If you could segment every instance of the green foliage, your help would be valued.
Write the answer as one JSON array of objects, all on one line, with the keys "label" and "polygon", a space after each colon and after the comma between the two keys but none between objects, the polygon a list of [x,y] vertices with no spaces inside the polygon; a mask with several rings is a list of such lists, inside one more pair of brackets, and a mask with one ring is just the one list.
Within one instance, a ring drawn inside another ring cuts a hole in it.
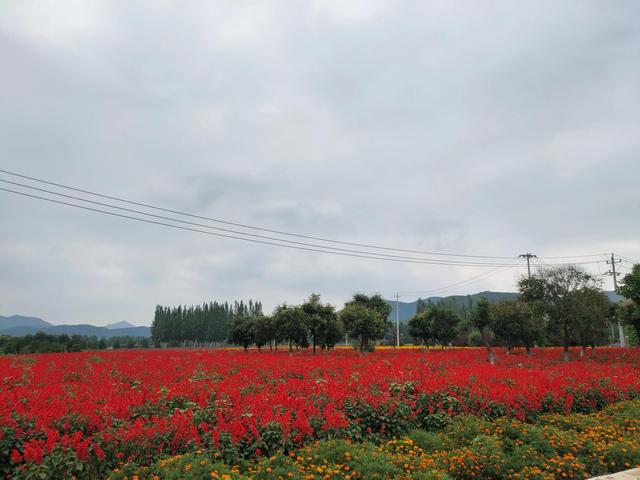
[{"label": "green foliage", "polygon": [[481,332],[492,327],[492,317],[491,306],[489,302],[486,297],[482,297],[475,306],[473,310],[471,318],[473,326]]},{"label": "green foliage", "polygon": [[321,347],[325,349],[331,349],[343,338],[344,334],[344,327],[340,319],[337,314],[327,319],[323,327],[323,333],[321,337]]},{"label": "green foliage", "polygon": [[536,315],[530,305],[524,302],[507,300],[498,303],[492,306],[493,316],[493,330],[497,337],[504,341],[509,348],[519,345],[525,346],[529,350],[543,337],[544,325],[543,318]]},{"label": "green foliage", "polygon": [[471,324],[477,329],[479,336],[477,343],[472,343],[471,334],[468,339],[469,346],[482,344],[490,351],[491,344],[493,339],[494,319],[491,305],[486,297],[482,297],[475,305],[471,313]]},{"label": "green foliage", "polygon": [[97,478],[103,478],[106,474],[106,465],[102,464],[100,465],[80,460],[72,450],[68,449],[56,448],[53,452],[43,457],[42,463],[31,463],[27,465],[25,469],[20,472],[20,479],[29,480],[66,479],[91,480]]},{"label": "green foliage", "polygon": [[619,294],[634,302],[636,306],[640,306],[640,264],[635,264],[632,269],[632,271],[624,276],[618,287],[617,292]]},{"label": "green foliage", "polygon": [[311,294],[309,298],[301,307],[305,315],[304,320],[312,345],[315,354],[317,344],[325,348],[332,348],[342,335],[342,328],[334,307],[329,304],[323,304],[321,303],[319,294]]},{"label": "green foliage", "polygon": [[430,309],[422,309],[412,317],[411,317],[408,323],[408,331],[411,336],[421,340],[425,345],[434,337],[432,327],[430,316]]},{"label": "green foliage", "polygon": [[410,432],[407,436],[416,445],[426,453],[431,453],[445,449],[445,443],[441,434],[432,431],[428,431],[420,429],[417,429]]},{"label": "green foliage", "polygon": [[580,345],[584,347],[595,346],[606,341],[609,335],[609,311],[610,303],[606,295],[602,292],[596,289],[590,288],[586,288],[577,293],[578,299],[576,303],[576,336]]},{"label": "green foliage", "polygon": [[617,293],[624,296],[627,300],[620,305],[619,316],[624,323],[633,327],[635,331],[636,339],[640,339],[640,264],[633,265],[632,272],[625,275],[620,283]]},{"label": "green foliage", "polygon": [[359,348],[362,353],[368,351],[370,341],[383,338],[387,329],[389,324],[380,313],[380,309],[375,306],[371,306],[358,297],[365,297],[362,295],[354,295],[354,301],[347,303],[342,311],[340,312],[339,317],[345,329],[352,337],[356,337],[360,339],[360,344]]},{"label": "green foliage", "polygon": [[197,480],[208,479],[243,480],[247,477],[239,473],[237,469],[226,465],[197,452],[192,454],[179,455],[158,461],[148,466],[140,466],[132,463],[126,464],[114,470],[109,476],[108,480],[130,480],[134,478],[146,478],[151,479],[157,477],[163,480]]},{"label": "green foliage", "polygon": [[228,327],[235,316],[262,316],[262,303],[250,300],[249,302],[237,301],[232,304],[212,302],[201,305],[191,306],[166,307],[157,305],[151,329],[153,341],[158,343],[209,342],[225,342],[228,336]]},{"label": "green foliage", "polygon": [[305,323],[305,314],[303,310],[300,306],[290,306],[283,304],[276,307],[273,316],[277,341],[284,340],[288,342],[290,351],[293,345],[300,347],[308,347],[308,342],[307,331]]},{"label": "green foliage", "polygon": [[477,347],[482,345],[483,341],[483,338],[480,332],[476,330],[472,330],[468,335],[467,340],[467,346],[473,347]]},{"label": "green foliage", "polygon": [[426,310],[431,326],[431,333],[434,339],[439,342],[443,347],[448,343],[455,338],[460,318],[454,310],[436,303]]},{"label": "green foliage", "polygon": [[357,293],[352,296],[352,301],[347,303],[346,305],[355,304],[359,304],[367,307],[377,312],[381,318],[387,321],[392,309],[392,307],[382,298],[380,294],[377,294],[370,296],[361,293]]},{"label": "green foliage", "polygon": [[95,336],[56,334],[49,334],[42,332],[18,337],[4,335],[0,336],[0,353],[9,354],[29,354],[55,352],[76,352],[88,350],[93,350],[104,349],[111,345],[123,343],[132,347],[139,346],[144,346],[144,342],[149,340],[143,337],[114,337],[106,339],[99,339]]},{"label": "green foliage", "polygon": [[547,299],[547,285],[545,279],[540,276],[534,275],[530,277],[522,276],[518,282],[518,299],[524,302],[531,304],[537,302],[545,302]]},{"label": "green foliage", "polygon": [[379,480],[411,478],[417,480],[449,480],[448,476],[442,472],[437,472],[432,468],[419,468],[415,454],[419,453],[403,442],[396,443],[392,442],[382,446],[366,443],[359,444],[336,439],[320,441],[314,446],[304,448],[288,456],[277,456],[260,463],[257,467],[250,470],[252,477],[257,480],[287,479],[300,480],[319,480],[330,478],[345,480]]},{"label": "green foliage", "polygon": [[549,320],[547,324],[547,334],[551,337],[561,338],[566,353],[572,341],[577,341],[581,335],[585,338],[594,338],[593,334],[586,332],[587,328],[593,331],[600,330],[593,318],[583,313],[590,308],[589,304],[594,305],[599,301],[594,299],[594,292],[600,292],[600,280],[575,265],[567,265],[541,269],[537,274],[530,278],[522,277],[518,283],[521,300],[530,305],[536,317],[543,314]]},{"label": "green foliage", "polygon": [[[424,480],[474,479],[535,480],[580,479],[627,469],[640,463],[640,445],[637,434],[640,424],[640,401],[614,403],[600,412],[589,414],[551,414],[540,417],[534,425],[511,418],[503,417],[490,422],[474,416],[457,415],[439,432],[415,430],[387,441],[381,438],[376,442],[357,442],[338,438],[326,439],[292,451],[290,446],[280,444],[278,435],[272,439],[277,446],[271,451],[262,450],[265,446],[247,445],[248,448],[260,448],[262,456],[251,462],[231,459],[233,467],[222,462],[220,454],[204,449],[155,461],[148,466],[129,464],[121,465],[107,477],[112,480],[140,478],[167,480],[211,478],[233,480],[257,479],[323,480],[329,478],[348,480],[382,479],[395,480],[411,479]],[[68,478],[72,471],[80,479],[106,477],[83,463],[81,468],[71,455],[33,468],[33,472],[54,472],[57,476],[46,476],[42,478]],[[405,387],[399,386],[395,394],[400,394]]]},{"label": "green foliage", "polygon": [[447,450],[468,446],[472,443],[474,439],[481,435],[489,434],[492,430],[492,423],[480,417],[471,415],[459,415],[450,423],[446,430],[443,440],[445,446]]},{"label": "green foliage", "polygon": [[265,345],[270,344],[275,337],[275,323],[272,317],[266,316],[256,316],[254,322],[254,341],[259,350]]},{"label": "green foliage", "polygon": [[454,310],[440,304],[430,304],[428,307],[419,309],[421,310],[409,320],[409,333],[414,337],[420,339],[426,344],[432,341],[439,341],[443,347],[448,343],[455,338],[460,322],[460,318]]},{"label": "green foliage", "polygon": [[230,343],[242,346],[246,352],[250,345],[254,343],[256,336],[256,321],[257,317],[243,315],[234,317],[229,328],[229,334],[228,341]]}]

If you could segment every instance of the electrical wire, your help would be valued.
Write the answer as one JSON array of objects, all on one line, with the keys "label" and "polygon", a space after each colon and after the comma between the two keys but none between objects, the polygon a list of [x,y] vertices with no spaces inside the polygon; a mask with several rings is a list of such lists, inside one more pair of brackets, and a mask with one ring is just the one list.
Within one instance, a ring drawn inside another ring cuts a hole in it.
[{"label": "electrical wire", "polygon": [[479,264],[449,263],[444,261],[432,260],[413,260],[393,258],[381,256],[372,256],[375,254],[364,254],[362,255],[315,248],[311,248],[249,238],[213,232],[152,220],[137,217],[85,206],[63,201],[53,199],[0,187],[0,191],[6,192],[49,202],[62,205],[121,218],[177,229],[205,234],[213,236],[239,240],[255,243],[283,247],[292,249],[323,253],[341,256],[407,263],[435,265],[441,265],[474,267],[484,266]]},{"label": "electrical wire", "polygon": [[[337,240],[323,237],[299,234],[273,229],[208,217],[161,207],[154,205],[134,201],[119,197],[99,193],[86,189],[78,188],[2,169],[0,169],[0,173],[2,173],[69,190],[137,206],[198,219],[253,230],[266,232],[281,235],[319,241],[329,243],[346,245],[380,250],[450,257],[473,258],[501,260],[511,260],[514,256],[496,256],[453,253],[438,252],[400,248]],[[585,258],[601,255],[599,254],[593,254],[591,255],[582,255],[559,257],[540,257],[550,259],[575,258]],[[278,239],[278,241],[288,241],[283,239]]]},{"label": "electrical wire", "polygon": [[[505,266],[503,262],[481,262],[432,258],[414,257],[343,248],[326,245],[322,245],[251,233],[188,221],[106,203],[66,194],[0,178],[1,182],[57,196],[127,212],[191,226],[215,230],[234,235],[217,235],[244,240],[251,240],[246,238],[235,236],[240,235],[269,241],[265,242],[255,241],[259,243],[276,244],[281,247],[283,243],[314,249],[320,249],[324,252],[333,251],[361,255],[383,259],[392,259],[400,261],[412,261],[446,265],[500,267]],[[66,189],[160,211],[171,212],[177,215],[203,219],[214,222],[239,226],[245,228],[270,232],[297,237],[315,239],[319,241],[339,244],[356,245],[389,251],[422,253],[427,255],[493,259],[509,259],[512,266],[514,257],[454,254],[448,254],[440,252],[430,252],[415,250],[401,249],[349,242],[338,241],[325,238],[294,234],[210,218],[132,201],[110,195],[106,195],[8,171],[0,168],[0,173],[3,173]],[[590,255],[556,256],[538,257],[546,259],[585,258],[601,256],[606,254],[592,254]],[[601,261],[572,262],[568,263],[539,263],[539,265],[552,266],[574,264],[582,265],[600,263]],[[31,195],[25,195],[38,199],[52,201],[52,199]],[[53,202],[65,205],[80,208],[80,206],[63,202]],[[7,189],[1,189],[10,193],[21,194],[23,193]],[[85,209],[101,213],[107,213],[100,209]],[[164,222],[147,222],[161,224]],[[130,218],[125,214],[122,218]],[[135,220],[143,220],[136,216]]]},{"label": "electrical wire", "polygon": [[627,263],[634,264],[640,263],[640,262],[634,260],[628,257],[624,256],[620,254],[614,254],[616,255],[620,258],[627,262]]},{"label": "electrical wire", "polygon": [[92,204],[106,207],[137,214],[203,228],[213,229],[219,231],[269,240],[289,243],[297,245],[341,251],[351,253],[365,254],[386,257],[411,260],[426,260],[440,262],[450,264],[459,264],[485,266],[493,266],[498,263],[483,262],[444,260],[430,258],[412,257],[371,252],[320,245],[268,236],[243,232],[179,219],[118,206],[107,203],[90,200],[49,190],[31,186],[16,182],[0,179],[0,182],[2,182],[45,193]]}]

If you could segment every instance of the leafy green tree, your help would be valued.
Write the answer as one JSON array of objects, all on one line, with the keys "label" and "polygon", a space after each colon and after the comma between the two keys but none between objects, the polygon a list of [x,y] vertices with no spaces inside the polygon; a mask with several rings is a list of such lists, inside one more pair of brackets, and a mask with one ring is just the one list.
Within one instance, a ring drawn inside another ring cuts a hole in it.
[{"label": "leafy green tree", "polygon": [[547,296],[547,286],[544,278],[534,275],[530,277],[522,276],[518,282],[518,300],[522,301],[529,304],[532,304],[536,302],[546,302]]},{"label": "leafy green tree", "polygon": [[608,329],[610,325],[610,303],[606,295],[600,290],[593,288],[585,288],[576,293],[576,335],[579,343],[582,348],[582,355],[587,347],[593,349],[608,338]]},{"label": "leafy green tree", "polygon": [[538,302],[544,303],[544,312],[549,320],[548,325],[550,333],[559,335],[562,339],[565,360],[569,360],[568,353],[572,339],[576,337],[580,326],[578,322],[578,313],[580,309],[580,303],[586,298],[580,293],[590,289],[599,290],[601,282],[592,275],[577,266],[570,265],[546,268],[539,271],[530,279],[524,277],[519,280],[518,284],[521,297],[530,304]]},{"label": "leafy green tree", "polygon": [[[378,328],[384,328],[384,332],[379,336],[376,332],[375,336],[362,337],[359,335],[351,335],[359,337],[361,341],[360,350],[363,351],[362,340],[365,343],[364,348],[369,349],[368,344],[370,340],[378,340],[384,338],[386,332],[393,327],[392,323],[388,320],[392,309],[391,305],[382,298],[380,294],[376,294],[371,296],[361,293],[355,293],[350,302],[345,303],[345,307],[351,305],[360,305],[377,313],[380,322],[384,323],[384,327],[381,326],[377,321],[371,330],[377,332]],[[351,334],[348,327],[343,321],[344,329]]]},{"label": "leafy green tree", "polygon": [[624,276],[617,289],[617,293],[621,295],[635,303],[635,305],[640,307],[640,264],[635,264],[632,269],[632,271]]},{"label": "leafy green tree", "polygon": [[416,313],[419,313],[431,306],[432,303],[430,299],[418,299],[417,303],[416,304]]},{"label": "leafy green tree", "polygon": [[497,303],[492,306],[493,318],[493,330],[497,337],[506,343],[508,350],[518,345],[523,345],[529,355],[531,349],[542,336],[544,327],[542,317],[536,316],[530,304],[517,300],[506,300]]},{"label": "leafy green tree", "polygon": [[273,316],[274,326],[277,339],[286,340],[289,346],[291,352],[293,344],[299,347],[308,347],[307,331],[305,321],[305,314],[300,306],[290,306],[283,304],[276,307]]},{"label": "leafy green tree", "polygon": [[430,309],[422,309],[410,318],[408,324],[408,333],[413,337],[422,341],[426,345],[434,337],[430,315]]},{"label": "leafy green tree", "polygon": [[322,349],[331,349],[344,337],[344,328],[340,319],[337,314],[327,319],[324,325],[320,342]]},{"label": "leafy green tree", "polygon": [[[392,309],[391,305],[382,298],[380,294],[377,294],[370,296],[360,293],[354,294],[351,302],[347,304],[360,304],[377,312],[382,319],[387,322]],[[392,325],[389,321],[389,326],[393,326]]]},{"label": "leafy green tree", "polygon": [[259,350],[259,352],[264,345],[269,344],[271,350],[272,341],[275,339],[275,328],[273,318],[268,316],[256,316],[254,325],[255,331],[255,343]]},{"label": "leafy green tree", "polygon": [[326,337],[327,332],[330,326],[337,327],[335,320],[337,316],[334,307],[329,304],[322,304],[320,300],[320,295],[313,293],[301,307],[304,314],[304,321],[310,337],[312,341],[313,353],[315,354],[317,345],[322,343],[327,344]]},{"label": "leafy green tree", "polygon": [[241,300],[232,304],[226,303],[211,302],[200,305],[170,307],[156,306],[152,328],[152,336],[154,343],[176,343],[191,342],[195,343],[204,342],[224,342],[228,336],[228,327],[234,317],[239,315],[252,316],[262,315],[262,306],[260,302],[250,300],[246,303]]},{"label": "leafy green tree", "polygon": [[477,328],[480,333],[481,340],[487,351],[489,364],[495,364],[495,355],[492,349],[493,325],[493,318],[490,303],[486,297],[481,297],[481,298],[472,309],[471,316],[471,321],[474,327]]},{"label": "leafy green tree", "polygon": [[383,319],[378,310],[372,308],[361,302],[348,302],[338,316],[339,317],[347,332],[352,336],[360,339],[359,351],[362,353],[369,351],[369,342],[374,341],[383,337],[388,327],[388,322]]},{"label": "leafy green tree", "polygon": [[249,346],[255,342],[255,323],[256,317],[251,317],[247,315],[241,315],[233,318],[230,326],[228,339],[229,343],[242,346],[246,352]]},{"label": "leafy green tree", "polygon": [[460,317],[455,311],[448,307],[438,304],[434,304],[426,310],[428,313],[430,320],[433,337],[439,342],[443,348],[456,337],[458,330],[458,326],[460,322]]}]

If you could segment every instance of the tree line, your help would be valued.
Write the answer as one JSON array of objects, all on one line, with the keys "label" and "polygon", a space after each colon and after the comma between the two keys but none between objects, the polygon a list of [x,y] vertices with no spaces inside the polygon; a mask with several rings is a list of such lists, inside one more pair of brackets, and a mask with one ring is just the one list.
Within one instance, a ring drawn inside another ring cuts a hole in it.
[{"label": "tree line", "polygon": [[338,313],[332,304],[322,303],[320,295],[314,293],[300,305],[289,305],[285,303],[277,306],[271,315],[246,315],[233,318],[229,328],[229,343],[242,346],[245,350],[252,345],[256,345],[260,351],[265,346],[277,350],[279,344],[285,344],[289,350],[296,348],[312,348],[314,354],[317,349],[332,349],[346,334],[357,340],[357,348],[361,351],[369,351],[372,347],[372,343],[383,338],[390,325],[388,319],[391,309],[390,305],[378,294],[370,296],[358,293]]},{"label": "tree line", "polygon": [[[475,337],[487,349],[490,361],[494,361],[495,357],[492,347],[498,344],[505,346],[508,350],[521,345],[529,354],[534,345],[553,345],[562,346],[566,357],[570,346],[575,345],[594,348],[611,340],[610,329],[612,324],[621,321],[633,326],[639,334],[640,300],[640,266],[635,266],[633,272],[624,277],[618,292],[630,300],[620,304],[612,303],[601,289],[600,280],[578,267],[569,265],[542,269],[530,277],[521,277],[518,282],[518,299],[506,300],[491,304],[484,297],[470,311],[469,319],[473,330],[469,337]],[[443,346],[452,341],[464,326],[461,316],[449,306],[438,304],[421,304],[416,314],[409,321],[409,334],[426,344],[439,343]]]},{"label": "tree line", "polygon": [[[640,329],[640,295],[632,292],[640,290],[640,266],[635,266],[633,272],[624,278],[618,293],[628,298],[624,303],[612,304],[602,290],[599,279],[576,266],[569,265],[543,269],[529,277],[521,277],[518,281],[518,299],[491,303],[485,298],[474,304],[469,299],[468,304],[418,302],[417,312],[411,319],[400,326],[402,343],[446,346],[450,343],[485,346],[492,358],[492,347],[500,345],[509,349],[520,346],[528,352],[536,345],[556,345],[564,347],[565,352],[573,345],[592,348],[611,341],[610,326],[620,321]],[[275,350],[283,346],[289,350],[303,348],[330,349],[343,339],[349,338],[360,351],[369,351],[380,341],[392,344],[395,340],[395,326],[388,319],[392,307],[379,295],[355,294],[339,312],[330,304],[322,302],[320,295],[314,293],[299,305],[280,304],[270,315],[263,314],[261,302],[211,303],[193,307],[157,307],[152,330],[154,343],[216,341],[241,346],[246,350],[251,346]]]},{"label": "tree line", "polygon": [[[491,304],[485,297],[473,305],[469,298],[468,304],[418,302],[417,313],[408,321],[400,325],[401,342],[430,345],[462,341],[468,345],[483,345],[487,350],[490,362],[495,359],[494,346],[504,346],[508,350],[521,345],[528,353],[535,345],[560,345],[566,352],[571,345],[592,348],[611,341],[610,327],[620,322],[631,327],[636,341],[640,336],[640,263],[622,279],[617,291],[626,300],[612,304],[603,292],[596,277],[575,266],[565,266],[543,269],[531,276],[518,279],[518,300],[506,300]],[[391,306],[378,294],[370,296],[358,293],[338,312],[333,305],[322,302],[319,294],[313,294],[300,305],[279,304],[270,315],[265,315],[260,301],[210,302],[202,305],[170,307],[157,306],[152,327],[152,339],[141,337],[117,337],[101,339],[94,336],[38,333],[21,337],[0,336],[0,353],[12,354],[23,353],[66,352],[112,348],[130,348],[212,342],[239,345],[246,349],[253,345],[277,350],[280,345],[290,350],[300,348],[331,349],[346,336],[359,351],[370,351],[378,341],[395,343],[395,326],[388,320]]]},{"label": "tree line", "polygon": [[391,310],[390,305],[378,294],[370,296],[358,293],[338,313],[333,305],[322,302],[320,295],[313,293],[300,305],[281,304],[275,308],[271,315],[264,314],[261,303],[251,300],[247,303],[237,302],[233,304],[212,302],[196,307],[167,307],[157,306],[152,327],[152,336],[154,343],[168,345],[187,342],[223,342],[243,347],[245,350],[254,345],[260,350],[264,347],[277,350],[279,346],[290,349],[310,348],[315,352],[319,349],[332,349],[346,334],[358,342],[357,347],[362,351],[370,350],[375,342],[383,338],[391,325],[387,319]]},{"label": "tree line", "polygon": [[59,334],[49,334],[42,332],[34,333],[20,337],[0,335],[0,354],[27,354],[61,352],[76,352],[90,350],[101,350],[111,348],[148,348],[152,345],[148,337],[139,337],[125,336],[106,338],[99,338],[95,336]]},{"label": "tree line", "polygon": [[248,302],[238,301],[231,303],[226,302],[222,303],[214,302],[205,303],[201,305],[169,307],[157,305],[151,329],[154,342],[161,343],[182,344],[186,342],[196,343],[226,342],[229,335],[229,327],[235,317],[257,317],[262,315],[262,304],[258,301],[249,300]]}]

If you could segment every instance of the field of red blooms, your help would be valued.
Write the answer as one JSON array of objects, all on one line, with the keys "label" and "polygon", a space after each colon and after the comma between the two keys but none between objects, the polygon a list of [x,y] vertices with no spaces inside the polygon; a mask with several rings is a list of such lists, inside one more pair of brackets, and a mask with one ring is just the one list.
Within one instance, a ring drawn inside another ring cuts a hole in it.
[{"label": "field of red blooms", "polygon": [[336,437],[377,440],[400,435],[412,427],[435,428],[449,416],[467,412],[489,418],[507,415],[529,421],[544,413],[592,412],[620,399],[640,398],[640,349],[600,349],[581,358],[575,350],[570,362],[562,362],[562,352],[556,349],[538,350],[532,355],[499,353],[497,365],[489,365],[483,349],[437,350],[381,350],[364,356],[347,349],[326,353],[244,352],[233,350],[132,350],[0,357],[0,478],[22,465],[37,464],[58,452],[71,452],[77,461],[113,467],[118,461],[148,462],[161,455],[204,449],[248,457],[267,455],[274,451],[293,448],[319,438]]}]

